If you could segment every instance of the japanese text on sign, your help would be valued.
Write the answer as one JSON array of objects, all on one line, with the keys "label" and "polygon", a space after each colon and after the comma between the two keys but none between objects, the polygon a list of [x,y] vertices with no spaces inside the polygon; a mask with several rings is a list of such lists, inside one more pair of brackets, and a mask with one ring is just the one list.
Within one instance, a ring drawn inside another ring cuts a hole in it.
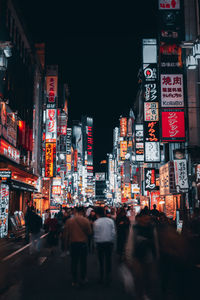
[{"label": "japanese text on sign", "polygon": [[56,144],[54,143],[46,143],[46,147],[45,160],[45,177],[53,177],[53,171],[54,155],[54,147],[56,147]]},{"label": "japanese text on sign", "polygon": [[144,168],[145,174],[145,190],[154,190],[156,188],[156,184],[155,169],[146,168],[145,170]]},{"label": "japanese text on sign", "polygon": [[159,9],[180,9],[180,0],[159,0]]},{"label": "japanese text on sign", "polygon": [[144,117],[145,121],[157,121],[159,120],[158,107],[158,103],[156,102],[145,102],[144,105]]},{"label": "japanese text on sign", "polygon": [[184,141],[185,137],[185,128],[184,111],[179,110],[176,110],[172,111],[163,111],[162,114],[162,140],[165,141],[175,140],[178,141]]},{"label": "japanese text on sign", "polygon": [[187,164],[186,160],[176,160],[174,161],[175,179],[176,185],[180,191],[182,190],[186,190],[188,189],[188,185],[187,168]]},{"label": "japanese text on sign", "polygon": [[145,162],[159,162],[160,160],[160,143],[158,142],[145,142]]},{"label": "japanese text on sign", "polygon": [[162,107],[183,107],[184,105],[183,86],[183,75],[181,74],[162,74],[161,77],[161,103]]},{"label": "japanese text on sign", "polygon": [[155,101],[157,101],[158,95],[157,91],[157,87],[156,83],[148,83],[144,85],[144,97],[146,102]]}]

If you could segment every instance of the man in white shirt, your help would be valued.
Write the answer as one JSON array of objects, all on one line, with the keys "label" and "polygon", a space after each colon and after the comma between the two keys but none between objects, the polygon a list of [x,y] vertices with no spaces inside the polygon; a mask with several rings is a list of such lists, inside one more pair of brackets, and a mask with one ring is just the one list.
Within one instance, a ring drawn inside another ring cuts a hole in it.
[{"label": "man in white shirt", "polygon": [[[115,226],[114,222],[111,218],[105,217],[104,212],[104,208],[99,206],[96,210],[97,219],[94,223],[93,225],[94,235],[94,240],[96,244],[100,269],[100,282],[103,283],[104,277],[104,272],[105,274],[106,283],[109,284],[111,279],[112,261],[112,253],[113,245],[115,240],[116,234]],[[104,269],[104,265],[105,263],[105,267]],[[105,273],[104,271],[105,268]]]}]

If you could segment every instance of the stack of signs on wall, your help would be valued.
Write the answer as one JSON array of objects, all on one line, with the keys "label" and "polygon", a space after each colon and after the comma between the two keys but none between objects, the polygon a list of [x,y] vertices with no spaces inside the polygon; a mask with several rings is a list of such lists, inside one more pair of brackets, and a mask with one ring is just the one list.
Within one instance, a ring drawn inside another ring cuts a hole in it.
[{"label": "stack of signs on wall", "polygon": [[9,202],[9,187],[7,184],[3,184],[3,182],[0,186],[0,238],[3,238],[7,236],[8,234],[8,220]]},{"label": "stack of signs on wall", "polygon": [[144,151],[144,158],[145,162],[160,162],[160,152],[159,129],[159,109],[158,86],[157,58],[157,39],[143,39],[143,79],[144,101],[144,147],[145,145]]},{"label": "stack of signs on wall", "polygon": [[184,100],[184,78],[183,69],[181,41],[184,39],[183,30],[181,30],[182,24],[184,24],[183,19],[181,4],[179,0],[174,1],[170,0],[159,0],[159,38],[160,42],[159,49],[160,74],[161,102],[162,135],[162,142],[185,142],[185,123]]}]

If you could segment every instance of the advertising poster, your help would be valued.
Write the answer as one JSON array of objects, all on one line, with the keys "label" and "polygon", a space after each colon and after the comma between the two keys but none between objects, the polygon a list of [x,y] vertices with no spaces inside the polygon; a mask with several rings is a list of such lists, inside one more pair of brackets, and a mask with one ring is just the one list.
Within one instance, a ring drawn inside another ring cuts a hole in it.
[{"label": "advertising poster", "polygon": [[120,121],[120,136],[122,137],[126,137],[127,133],[127,118],[121,118]]},{"label": "advertising poster", "polygon": [[157,64],[143,64],[143,68],[144,76],[145,83],[148,82],[148,83],[153,82],[155,82],[157,79]]},{"label": "advertising poster", "polygon": [[144,122],[144,129],[145,135],[144,140],[147,142],[158,142],[159,140],[159,122],[153,121],[151,122]]},{"label": "advertising poster", "polygon": [[152,191],[151,194],[151,209],[153,209],[153,205],[155,204],[158,208],[160,197],[160,192],[158,191]]},{"label": "advertising poster", "polygon": [[160,143],[158,142],[145,142],[145,162],[160,162]]},{"label": "advertising poster", "polygon": [[158,87],[156,82],[154,83],[148,83],[144,84],[144,98],[146,102],[158,102]]},{"label": "advertising poster", "polygon": [[45,160],[45,177],[53,177],[54,175],[54,154],[55,150],[53,149],[57,146],[56,145],[55,143],[46,143]]},{"label": "advertising poster", "polygon": [[127,141],[121,141],[120,144],[120,156],[121,160],[125,160],[125,156],[127,153]]},{"label": "advertising poster", "polygon": [[162,111],[162,141],[165,142],[184,142],[185,140],[185,123],[184,110],[180,110],[176,109],[178,110],[168,110]]},{"label": "advertising poster", "polygon": [[156,182],[156,172],[155,168],[145,168],[144,171],[144,176],[145,190],[147,191],[151,191],[157,189]]},{"label": "advertising poster", "polygon": [[46,112],[46,142],[50,142],[52,143],[56,142],[57,134],[57,124],[56,109],[47,109]]},{"label": "advertising poster", "polygon": [[7,142],[3,139],[1,137],[0,142],[0,154],[19,164],[20,162],[20,151],[16,149],[16,148],[12,146]]},{"label": "advertising poster", "polygon": [[136,161],[144,161],[144,130],[143,132],[144,127],[143,124],[136,124],[135,127],[135,147]]},{"label": "advertising poster", "polygon": [[161,74],[161,106],[164,107],[183,107],[184,105],[184,99],[183,80],[183,75],[181,74]]},{"label": "advertising poster", "polygon": [[0,238],[3,238],[7,236],[8,234],[8,221],[9,203],[9,186],[5,184],[1,183],[3,184],[0,184]]},{"label": "advertising poster", "polygon": [[160,167],[159,171],[160,183],[160,195],[164,195],[163,196],[176,192],[175,181],[174,169],[174,165],[173,161],[171,161]]},{"label": "advertising poster", "polygon": [[144,120],[147,121],[159,121],[158,103],[159,102],[144,102]]},{"label": "advertising poster", "polygon": [[174,160],[174,164],[175,180],[177,191],[177,192],[182,191],[187,191],[188,189],[188,182],[187,167],[187,163],[185,159],[181,160]]}]

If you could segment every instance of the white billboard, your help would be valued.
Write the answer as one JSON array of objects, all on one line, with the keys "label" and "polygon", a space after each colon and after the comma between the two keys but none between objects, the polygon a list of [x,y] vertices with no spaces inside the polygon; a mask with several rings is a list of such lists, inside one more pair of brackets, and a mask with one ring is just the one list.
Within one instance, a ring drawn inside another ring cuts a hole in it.
[{"label": "white billboard", "polygon": [[181,74],[161,74],[161,106],[164,107],[183,107],[184,105],[184,99],[183,80],[183,75]]},{"label": "white billboard", "polygon": [[177,192],[187,190],[188,188],[188,184],[187,167],[187,163],[185,159],[181,160],[174,160],[174,165],[175,179],[175,183],[177,188]]},{"label": "white billboard", "polygon": [[160,143],[158,142],[145,142],[145,162],[160,162]]}]

